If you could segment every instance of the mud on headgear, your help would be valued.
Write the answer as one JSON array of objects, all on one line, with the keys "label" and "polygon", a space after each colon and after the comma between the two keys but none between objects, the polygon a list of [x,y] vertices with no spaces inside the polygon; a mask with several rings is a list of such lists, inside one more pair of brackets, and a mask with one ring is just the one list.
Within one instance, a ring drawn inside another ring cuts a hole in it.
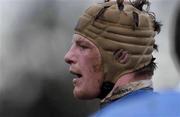
[{"label": "mud on headgear", "polygon": [[[123,0],[111,1],[106,0],[104,3],[101,3],[90,6],[79,19],[79,20],[75,28],[75,33],[83,36],[94,43],[98,48],[101,54],[102,60],[102,66],[104,74],[104,82],[109,82],[114,83],[123,75],[127,73],[135,71],[149,64],[153,58],[152,53],[154,49],[155,41],[154,37],[159,30],[159,26],[155,19],[155,16],[143,9],[143,5],[150,3],[145,0],[137,0],[133,2],[124,2]],[[118,61],[114,55],[115,55],[118,50],[121,51],[126,51],[128,54],[128,58],[126,62],[122,63]]]}]

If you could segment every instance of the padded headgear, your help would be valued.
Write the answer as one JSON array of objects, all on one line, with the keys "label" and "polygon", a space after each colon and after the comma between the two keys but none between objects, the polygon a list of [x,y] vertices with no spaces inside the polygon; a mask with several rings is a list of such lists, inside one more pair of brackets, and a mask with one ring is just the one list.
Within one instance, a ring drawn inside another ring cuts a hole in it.
[{"label": "padded headgear", "polygon": [[[94,43],[98,48],[101,54],[102,60],[102,66],[104,74],[104,82],[110,82],[114,83],[123,75],[127,73],[132,72],[141,68],[147,65],[151,62],[152,58],[153,46],[155,42],[154,35],[155,37],[156,32],[154,28],[154,20],[152,16],[145,11],[140,10],[128,2],[123,2],[123,0],[118,0],[117,2],[113,1],[102,3],[96,4],[89,7],[80,18],[75,28],[75,33],[83,36]],[[128,52],[128,61],[124,63],[121,63],[115,59],[114,54],[117,50],[124,50]]]}]

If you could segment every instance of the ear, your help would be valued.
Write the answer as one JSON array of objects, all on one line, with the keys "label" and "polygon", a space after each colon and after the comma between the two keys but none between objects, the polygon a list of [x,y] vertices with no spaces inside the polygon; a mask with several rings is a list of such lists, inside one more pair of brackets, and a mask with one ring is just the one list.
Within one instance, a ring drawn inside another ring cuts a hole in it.
[{"label": "ear", "polygon": [[117,49],[119,50],[116,50],[113,54],[116,61],[122,64],[126,64],[128,60],[128,52],[122,49]]}]

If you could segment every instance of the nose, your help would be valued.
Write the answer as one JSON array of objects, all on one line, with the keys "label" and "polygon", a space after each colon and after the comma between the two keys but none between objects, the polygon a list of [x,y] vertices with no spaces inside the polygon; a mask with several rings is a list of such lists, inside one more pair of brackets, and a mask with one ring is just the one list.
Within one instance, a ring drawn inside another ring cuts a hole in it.
[{"label": "nose", "polygon": [[65,62],[69,64],[75,63],[75,58],[72,51],[71,52],[71,48],[66,54],[64,57]]}]

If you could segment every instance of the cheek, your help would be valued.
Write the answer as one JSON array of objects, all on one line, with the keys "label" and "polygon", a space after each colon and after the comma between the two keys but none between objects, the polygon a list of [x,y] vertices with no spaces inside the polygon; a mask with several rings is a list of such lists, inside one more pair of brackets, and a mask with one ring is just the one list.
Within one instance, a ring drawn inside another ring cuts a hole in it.
[{"label": "cheek", "polygon": [[95,86],[97,88],[101,83],[103,78],[103,74],[101,64],[100,58],[96,56],[94,57],[87,57],[86,55],[86,59],[83,59],[81,60],[82,64],[81,62],[82,67],[81,65],[82,70],[85,80],[89,81],[86,83],[91,83],[91,86]]},{"label": "cheek", "polygon": [[96,55],[86,55],[82,58],[85,58],[81,60],[82,64],[85,68],[89,69],[89,72],[93,73],[91,72],[95,73],[93,72],[98,72],[102,70],[101,67],[102,69],[101,64],[101,59],[99,55],[95,54]]},{"label": "cheek", "polygon": [[102,69],[101,64],[97,63],[94,63],[92,66],[92,72],[98,72],[102,71]]},{"label": "cheek", "polygon": [[96,72],[94,73],[98,72],[102,72],[102,68],[101,61],[100,57],[94,57],[93,59],[92,57],[92,62],[91,66],[92,72]]}]

